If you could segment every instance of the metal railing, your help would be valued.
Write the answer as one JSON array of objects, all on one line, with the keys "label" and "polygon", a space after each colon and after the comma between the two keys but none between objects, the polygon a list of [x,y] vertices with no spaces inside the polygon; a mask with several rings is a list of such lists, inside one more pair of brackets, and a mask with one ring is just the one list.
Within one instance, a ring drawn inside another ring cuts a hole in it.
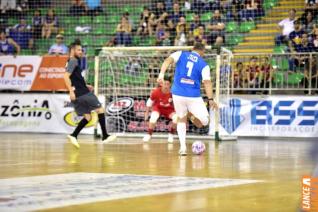
[{"label": "metal railing", "polygon": [[231,62],[231,93],[254,94],[260,93],[265,94],[315,94],[318,90],[318,53],[312,52],[314,53],[295,53],[273,54],[264,54],[260,53],[256,54],[235,54]]}]

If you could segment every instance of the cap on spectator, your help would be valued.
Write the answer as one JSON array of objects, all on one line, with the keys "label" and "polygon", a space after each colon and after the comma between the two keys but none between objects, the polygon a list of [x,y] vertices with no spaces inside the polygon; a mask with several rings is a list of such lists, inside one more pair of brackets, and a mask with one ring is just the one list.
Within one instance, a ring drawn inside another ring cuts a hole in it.
[{"label": "cap on spectator", "polygon": [[61,34],[58,34],[57,33],[56,38],[63,38],[65,37]]},{"label": "cap on spectator", "polygon": [[294,23],[295,24],[301,24],[301,22],[298,18]]}]

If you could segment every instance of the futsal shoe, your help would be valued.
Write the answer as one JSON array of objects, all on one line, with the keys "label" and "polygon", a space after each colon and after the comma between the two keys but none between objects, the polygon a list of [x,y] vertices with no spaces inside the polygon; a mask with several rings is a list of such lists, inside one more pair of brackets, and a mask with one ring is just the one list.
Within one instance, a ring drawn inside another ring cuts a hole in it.
[{"label": "futsal shoe", "polygon": [[151,140],[151,136],[152,135],[148,134],[144,136],[143,141],[145,142],[149,142]]},{"label": "futsal shoe", "polygon": [[116,140],[117,136],[115,135],[109,135],[107,138],[102,140],[102,143],[105,144],[113,141]]},{"label": "futsal shoe", "polygon": [[80,146],[78,142],[77,143],[77,138],[73,136],[69,135],[67,137],[72,144],[78,149],[80,148]]},{"label": "futsal shoe", "polygon": [[174,137],[173,139],[173,134],[169,133],[168,136],[168,143],[173,143]]},{"label": "futsal shoe", "polygon": [[187,154],[187,150],[185,149],[180,149],[179,151],[179,155],[182,156],[186,156]]}]

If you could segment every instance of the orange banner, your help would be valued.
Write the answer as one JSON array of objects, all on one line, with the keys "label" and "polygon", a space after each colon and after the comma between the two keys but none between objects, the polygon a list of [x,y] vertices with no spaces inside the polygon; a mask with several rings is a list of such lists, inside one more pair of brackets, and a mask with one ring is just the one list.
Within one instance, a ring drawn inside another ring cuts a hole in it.
[{"label": "orange banner", "polygon": [[39,69],[32,85],[31,90],[32,91],[62,91],[67,90],[64,81],[65,66],[68,59],[68,57],[66,56],[43,56],[42,59]]}]

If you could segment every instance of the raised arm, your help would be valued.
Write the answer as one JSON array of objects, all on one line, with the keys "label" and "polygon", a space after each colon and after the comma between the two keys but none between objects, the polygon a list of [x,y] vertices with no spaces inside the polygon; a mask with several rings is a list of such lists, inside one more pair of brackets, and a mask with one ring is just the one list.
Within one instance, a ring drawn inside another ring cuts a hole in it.
[{"label": "raised arm", "polygon": [[165,59],[161,67],[160,73],[158,77],[157,82],[160,83],[162,82],[165,74],[167,70],[171,64],[177,63],[178,59],[179,61],[179,57],[180,57],[182,52],[181,51],[177,51],[177,52],[172,53],[169,57]]}]

